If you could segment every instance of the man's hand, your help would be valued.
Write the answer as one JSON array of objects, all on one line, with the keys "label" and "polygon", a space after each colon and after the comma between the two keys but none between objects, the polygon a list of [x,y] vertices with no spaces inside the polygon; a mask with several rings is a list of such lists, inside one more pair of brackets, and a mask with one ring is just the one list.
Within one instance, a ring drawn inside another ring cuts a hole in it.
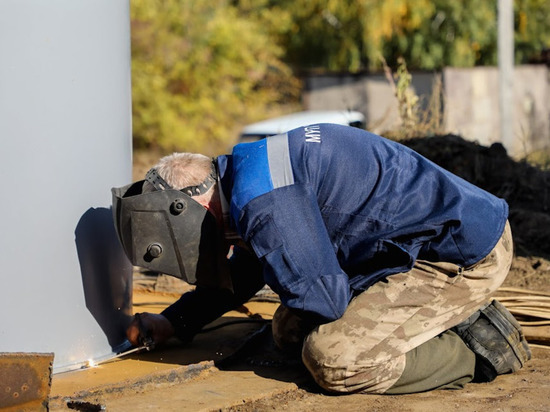
[{"label": "man's hand", "polygon": [[126,332],[128,339],[133,346],[137,347],[146,344],[147,338],[152,339],[152,344],[157,345],[162,343],[174,335],[175,331],[171,323],[163,315],[144,312],[135,316]]}]

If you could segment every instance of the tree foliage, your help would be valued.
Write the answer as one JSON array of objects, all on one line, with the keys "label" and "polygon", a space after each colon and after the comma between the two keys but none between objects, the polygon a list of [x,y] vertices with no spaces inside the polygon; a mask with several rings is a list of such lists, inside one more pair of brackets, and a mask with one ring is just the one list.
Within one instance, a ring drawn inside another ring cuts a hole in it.
[{"label": "tree foliage", "polygon": [[390,1],[372,0],[352,1],[330,0],[273,0],[278,7],[290,12],[293,20],[287,31],[281,34],[282,43],[287,52],[287,59],[297,68],[322,68],[330,70],[358,71],[367,67],[378,66],[379,56],[387,39],[394,35],[402,34],[407,30],[412,30],[421,25],[429,15],[433,6],[431,0],[394,0]]},{"label": "tree foliage", "polygon": [[282,101],[295,98],[299,91],[298,84],[291,71],[281,60],[283,49],[271,40],[269,34],[261,26],[259,21],[247,18],[226,0],[131,0],[132,33],[133,120],[134,144],[136,148],[157,147],[166,150],[202,150],[206,147],[212,152],[228,140],[239,121],[269,110],[270,106]]},{"label": "tree foliage", "polygon": [[535,60],[540,56],[540,52],[544,49],[550,49],[550,1],[546,0],[515,0],[515,50],[516,62],[524,63],[531,60]]},{"label": "tree foliage", "polygon": [[[300,85],[297,78],[303,70],[319,70],[355,72],[381,69],[384,60],[392,67],[398,66],[398,59],[404,59],[409,69],[435,70],[447,66],[470,67],[476,65],[497,64],[497,0],[476,1],[416,0],[131,0],[132,36],[132,62],[135,147],[156,147],[166,150],[198,150],[212,152],[223,150],[243,123],[265,117],[282,104],[299,102]],[[545,48],[550,48],[550,0],[515,0],[515,26],[516,62],[527,62]]]},{"label": "tree foliage", "polygon": [[[353,1],[331,0],[273,0],[272,5],[291,12],[292,25],[285,24],[287,31],[281,34],[283,48],[287,49],[287,58],[296,68],[315,68],[353,72],[368,69],[381,69],[381,56],[391,65],[396,65],[397,58],[403,57],[412,69],[437,69],[446,66],[470,67],[476,65],[496,64],[497,52],[497,0],[478,1],[474,0],[453,1],[443,0],[365,0]],[[546,0],[515,0],[516,32],[516,62],[524,62],[545,47],[550,47],[550,2]]]}]

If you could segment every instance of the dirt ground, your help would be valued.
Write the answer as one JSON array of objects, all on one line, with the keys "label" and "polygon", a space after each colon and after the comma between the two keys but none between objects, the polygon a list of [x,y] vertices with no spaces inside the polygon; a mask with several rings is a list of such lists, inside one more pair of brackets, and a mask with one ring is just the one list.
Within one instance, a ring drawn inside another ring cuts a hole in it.
[{"label": "dirt ground", "polygon": [[[152,410],[175,411],[238,411],[243,412],[268,411],[325,412],[337,410],[358,411],[550,411],[550,346],[533,346],[533,357],[523,369],[515,374],[500,376],[490,384],[468,384],[465,389],[457,391],[436,391],[425,393],[395,396],[354,395],[334,396],[320,390],[297,361],[283,357],[272,347],[268,325],[261,320],[269,320],[277,304],[263,301],[262,306],[252,303],[238,313],[231,314],[220,322],[236,316],[259,320],[258,322],[221,328],[201,335],[188,347],[181,348],[175,342],[152,353],[138,354],[100,369],[87,371],[95,379],[74,387],[83,376],[81,372],[54,377],[50,410],[86,410],[130,411]],[[502,146],[483,147],[454,136],[410,140],[404,143],[452,172],[508,201],[516,253],[512,268],[504,286],[550,293],[550,173],[508,157]],[[141,276],[138,295],[150,302],[161,299],[155,306],[138,304],[136,311],[159,311],[176,297],[162,292],[186,287],[162,278],[149,278]]]},{"label": "dirt ground", "polygon": [[266,411],[324,412],[340,410],[352,411],[403,412],[450,411],[546,411],[550,410],[549,379],[549,351],[537,349],[534,354],[534,358],[527,367],[514,375],[499,376],[495,382],[487,384],[469,384],[465,389],[456,391],[435,391],[417,394],[389,396],[363,395],[352,395],[332,396],[318,392],[314,387],[305,386],[266,398],[225,409],[227,411],[251,412]]},{"label": "dirt ground", "polygon": [[[521,370],[515,374],[499,376],[494,382],[486,384],[469,384],[461,391],[441,391],[395,396],[357,394],[337,396],[325,393],[315,384],[298,361],[282,355],[273,348],[268,323],[243,323],[225,327],[201,334],[188,346],[182,347],[173,341],[155,351],[131,355],[117,361],[85,370],[54,375],[50,404],[51,412],[75,410],[86,411],[194,411],[255,412],[259,411],[332,412],[336,410],[393,412],[400,411],[550,411],[550,349],[534,347],[532,360]],[[250,302],[242,312],[232,312],[215,324],[255,317],[270,318],[278,304],[271,302]],[[136,293],[138,302],[150,302],[139,306],[139,310],[159,311],[176,296],[158,292],[141,290]]]}]

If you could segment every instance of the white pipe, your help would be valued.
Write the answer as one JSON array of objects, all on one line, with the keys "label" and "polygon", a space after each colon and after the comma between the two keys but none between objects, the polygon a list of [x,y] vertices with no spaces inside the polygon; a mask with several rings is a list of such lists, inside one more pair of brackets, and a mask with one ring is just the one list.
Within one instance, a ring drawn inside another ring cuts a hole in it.
[{"label": "white pipe", "polygon": [[499,101],[501,141],[511,155],[518,154],[517,151],[514,133],[514,19],[513,0],[498,0],[498,52],[499,86],[500,97]]}]

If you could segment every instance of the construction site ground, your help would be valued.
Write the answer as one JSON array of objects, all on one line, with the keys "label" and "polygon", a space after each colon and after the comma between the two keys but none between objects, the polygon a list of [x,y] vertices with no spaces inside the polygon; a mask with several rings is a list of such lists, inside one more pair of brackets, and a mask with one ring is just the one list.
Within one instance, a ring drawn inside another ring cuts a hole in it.
[{"label": "construction site ground", "polygon": [[[518,373],[499,376],[494,382],[483,384],[469,384],[462,390],[444,390],[399,396],[354,394],[337,396],[322,391],[312,380],[299,361],[280,354],[272,345],[269,322],[278,304],[268,294],[257,298],[218,320],[189,344],[183,346],[174,340],[149,352],[134,353],[97,366],[53,375],[49,404],[50,411],[142,411],[146,410],[165,411],[336,411],[550,411],[550,365],[549,326],[527,327],[526,333],[532,345],[533,357]],[[550,172],[536,169],[524,162],[510,159],[499,145],[488,148],[464,141],[455,135],[440,138],[421,139],[405,143],[458,175],[508,201],[516,251],[512,268],[504,286],[539,292],[550,293]],[[178,298],[187,286],[165,276],[149,276],[136,272],[134,287],[134,312],[158,312]],[[140,165],[134,179],[141,178],[150,165]],[[505,296],[516,293],[502,289],[499,293]]]},{"label": "construction site ground", "polygon": [[[514,374],[500,376],[492,383],[467,385],[465,389],[456,391],[440,391],[398,396],[353,394],[337,396],[323,392],[313,381],[300,363],[277,352],[270,341],[270,324],[260,319],[269,320],[277,306],[274,302],[252,301],[239,311],[231,312],[214,324],[220,324],[237,320],[250,320],[250,323],[237,323],[199,334],[191,344],[182,346],[175,340],[153,351],[136,353],[97,366],[53,375],[50,399],[50,411],[149,411],[315,411],[319,412],[339,410],[358,411],[544,411],[550,411],[550,348],[534,347],[532,360],[520,371]],[[140,288],[134,291],[135,310],[157,312],[178,297],[173,294]]]}]

